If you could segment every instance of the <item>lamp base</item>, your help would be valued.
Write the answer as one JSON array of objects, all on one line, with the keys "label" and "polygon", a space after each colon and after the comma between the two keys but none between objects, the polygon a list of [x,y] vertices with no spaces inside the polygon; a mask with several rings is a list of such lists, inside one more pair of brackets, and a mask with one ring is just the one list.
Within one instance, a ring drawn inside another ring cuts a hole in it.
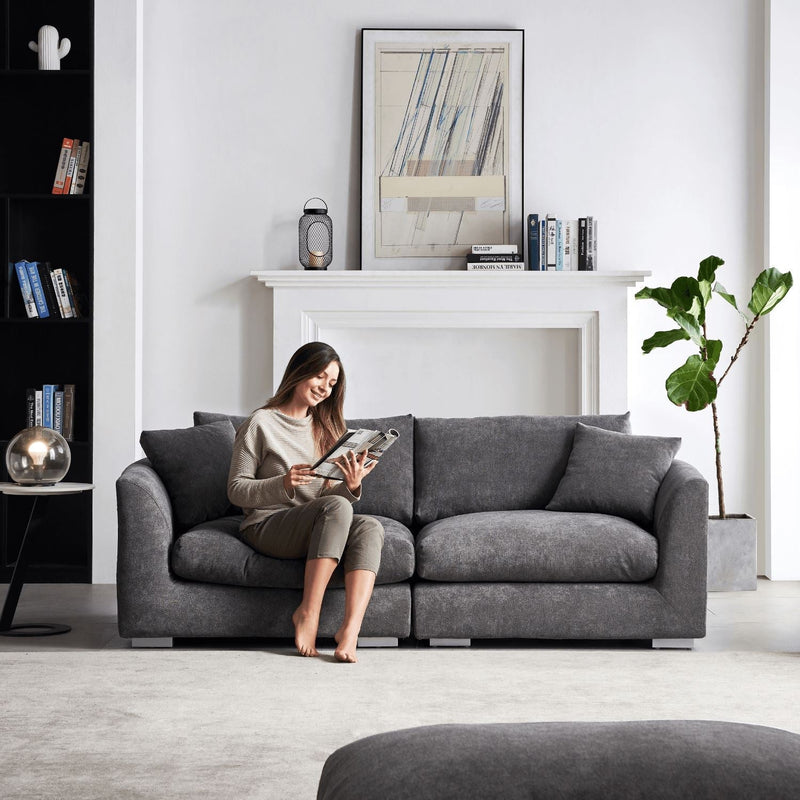
[{"label": "lamp base", "polygon": [[327,267],[323,266],[324,267],[318,267],[306,266],[305,265],[304,270],[309,271],[323,271],[327,270]]}]

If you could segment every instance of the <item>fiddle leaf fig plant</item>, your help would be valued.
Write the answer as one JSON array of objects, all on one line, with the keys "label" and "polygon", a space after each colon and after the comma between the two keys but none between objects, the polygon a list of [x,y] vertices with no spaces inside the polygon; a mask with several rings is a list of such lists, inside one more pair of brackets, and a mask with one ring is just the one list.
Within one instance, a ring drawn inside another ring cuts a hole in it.
[{"label": "fiddle leaf fig plant", "polygon": [[[699,411],[711,406],[714,432],[717,487],[720,519],[726,517],[723,484],[721,450],[717,406],[719,389],[749,338],[758,321],[773,310],[793,286],[792,275],[773,268],[763,270],[756,278],[746,310],[740,309],[735,297],[716,280],[716,270],[724,264],[723,259],[712,255],[700,262],[697,277],[678,277],[669,288],[644,288],[636,294],[636,299],[651,299],[666,309],[667,317],[677,326],[669,330],[658,331],[644,341],[641,347],[644,353],[682,341],[691,341],[698,350],[668,376],[665,386],[669,400],[691,411]],[[720,376],[716,376],[723,348],[722,340],[708,337],[706,314],[715,293],[735,308],[744,321],[745,329],[741,339]]]}]

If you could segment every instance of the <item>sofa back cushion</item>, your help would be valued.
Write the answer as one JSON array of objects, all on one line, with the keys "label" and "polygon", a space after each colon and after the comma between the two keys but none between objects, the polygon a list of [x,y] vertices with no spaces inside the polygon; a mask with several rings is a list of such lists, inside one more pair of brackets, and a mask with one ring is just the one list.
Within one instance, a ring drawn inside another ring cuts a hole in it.
[{"label": "sofa back cushion", "polygon": [[140,440],[141,446],[166,488],[172,505],[176,529],[181,531],[208,520],[212,520],[227,514],[230,506],[227,494],[227,480],[235,433],[234,428],[227,417],[207,425],[183,429],[141,431]]},{"label": "sofa back cushion", "polygon": [[630,433],[629,413],[618,415],[538,416],[507,416],[464,418],[417,418],[415,422],[414,453],[416,494],[414,512],[415,524],[421,526],[442,518],[481,511],[506,511],[522,509],[544,509],[553,496],[565,470],[570,455],[574,433],[578,422],[622,433]]},{"label": "sofa back cushion", "polygon": [[[363,428],[381,430],[392,428],[398,431],[399,437],[382,458],[380,464],[364,479],[363,498],[354,505],[355,513],[388,517],[410,527],[413,513],[413,500],[414,428],[412,415],[375,418],[357,418],[346,420],[347,426],[352,429]],[[248,416],[230,415],[221,413],[195,411],[194,416],[194,425],[201,425],[228,420],[237,428],[246,420]]]},{"label": "sofa back cushion", "polygon": [[355,429],[361,428],[385,431],[391,427],[399,433],[399,437],[381,458],[380,463],[364,480],[362,490],[363,498],[354,504],[354,513],[382,516],[394,519],[409,527],[413,517],[414,468],[414,421],[411,415],[377,418],[359,418],[347,420],[348,428]]},{"label": "sofa back cushion", "polygon": [[195,411],[193,415],[193,422],[195,426],[202,425],[225,420],[230,420],[236,430],[244,421],[248,419],[248,415],[233,415],[216,412],[209,412]]}]

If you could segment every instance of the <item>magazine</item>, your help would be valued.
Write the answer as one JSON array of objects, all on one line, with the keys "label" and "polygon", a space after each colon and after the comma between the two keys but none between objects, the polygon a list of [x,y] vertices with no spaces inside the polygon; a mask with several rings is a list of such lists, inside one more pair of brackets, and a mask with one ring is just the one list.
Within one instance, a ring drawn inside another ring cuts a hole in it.
[{"label": "magazine", "polygon": [[366,450],[367,456],[363,465],[367,466],[378,461],[385,451],[396,441],[399,436],[398,432],[392,428],[385,432],[366,429],[349,429],[323,457],[313,464],[312,468],[317,476],[337,480],[344,480],[344,474],[335,462],[350,451],[360,454]]}]

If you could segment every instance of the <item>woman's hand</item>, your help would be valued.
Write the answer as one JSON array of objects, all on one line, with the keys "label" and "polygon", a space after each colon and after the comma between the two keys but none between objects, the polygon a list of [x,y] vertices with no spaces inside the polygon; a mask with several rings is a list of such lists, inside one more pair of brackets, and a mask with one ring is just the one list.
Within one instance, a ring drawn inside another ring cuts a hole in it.
[{"label": "woman's hand", "polygon": [[345,482],[350,492],[355,494],[361,485],[362,478],[370,473],[377,463],[374,459],[370,465],[364,466],[368,455],[367,450],[358,455],[352,451],[348,451],[345,455],[335,461],[345,475]]},{"label": "woman's hand", "polygon": [[294,488],[298,486],[309,485],[315,476],[310,464],[298,464],[291,467],[288,473],[284,476],[283,483],[286,492],[289,497],[294,497]]}]

